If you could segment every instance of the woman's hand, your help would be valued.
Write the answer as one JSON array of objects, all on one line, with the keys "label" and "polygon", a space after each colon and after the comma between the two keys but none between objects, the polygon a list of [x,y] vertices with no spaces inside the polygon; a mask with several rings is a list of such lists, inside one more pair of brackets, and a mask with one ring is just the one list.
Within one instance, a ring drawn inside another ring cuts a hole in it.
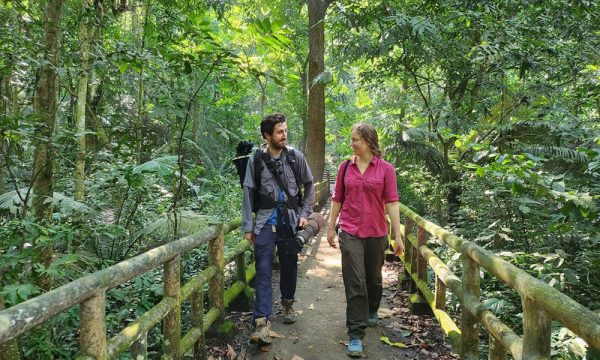
[{"label": "woman's hand", "polygon": [[395,235],[394,246],[394,255],[396,256],[400,256],[405,253],[404,252],[405,250],[402,236],[401,234],[397,234]]},{"label": "woman's hand", "polygon": [[327,236],[327,240],[329,244],[332,248],[336,248],[337,246],[335,240],[336,235],[335,228],[336,227],[333,227],[329,226]]}]

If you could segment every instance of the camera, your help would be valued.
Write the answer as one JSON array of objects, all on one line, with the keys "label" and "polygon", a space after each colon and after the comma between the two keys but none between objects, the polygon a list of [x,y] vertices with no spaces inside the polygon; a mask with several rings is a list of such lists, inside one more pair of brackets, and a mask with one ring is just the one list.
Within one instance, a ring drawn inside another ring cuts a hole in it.
[{"label": "camera", "polygon": [[325,223],[325,220],[321,214],[317,212],[314,212],[309,215],[308,219],[308,223],[305,227],[300,229],[295,235],[295,236],[288,240],[287,249],[288,253],[292,253],[296,254],[300,252],[307,241],[312,237],[317,235]]}]

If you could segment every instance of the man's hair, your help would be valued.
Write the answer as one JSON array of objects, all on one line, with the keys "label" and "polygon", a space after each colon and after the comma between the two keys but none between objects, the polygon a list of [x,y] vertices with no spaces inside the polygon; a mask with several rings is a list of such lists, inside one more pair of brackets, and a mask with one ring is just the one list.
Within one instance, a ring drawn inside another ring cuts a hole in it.
[{"label": "man's hair", "polygon": [[382,153],[379,147],[378,139],[378,135],[376,129],[372,125],[364,123],[358,123],[352,126],[352,131],[356,131],[361,137],[365,141],[366,141],[368,145],[371,152],[377,157],[381,157]]},{"label": "man's hair", "polygon": [[286,121],[286,117],[282,114],[276,113],[275,114],[267,115],[261,122],[260,128],[262,137],[265,138],[265,133],[271,135],[273,135],[274,127],[275,129],[276,124],[283,123]]}]

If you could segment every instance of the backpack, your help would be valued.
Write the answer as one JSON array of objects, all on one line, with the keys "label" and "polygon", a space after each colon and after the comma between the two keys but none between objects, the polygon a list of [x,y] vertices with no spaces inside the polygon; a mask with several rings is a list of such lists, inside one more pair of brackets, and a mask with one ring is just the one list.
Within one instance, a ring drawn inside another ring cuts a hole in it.
[{"label": "backpack", "polygon": [[247,165],[248,160],[251,152],[254,145],[252,142],[245,140],[240,141],[236,147],[236,157],[232,159],[237,171],[239,177],[240,185],[243,189],[243,184],[245,177]]}]

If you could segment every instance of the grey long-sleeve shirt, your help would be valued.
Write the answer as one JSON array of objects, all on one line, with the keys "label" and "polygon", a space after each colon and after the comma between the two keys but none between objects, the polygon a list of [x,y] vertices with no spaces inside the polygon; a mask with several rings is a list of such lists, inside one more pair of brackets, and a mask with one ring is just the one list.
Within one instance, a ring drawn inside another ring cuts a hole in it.
[{"label": "grey long-sleeve shirt", "polygon": [[[254,154],[248,160],[243,189],[242,218],[242,233],[253,232],[258,235],[265,224],[272,214],[273,209],[259,209],[255,219],[252,217],[252,211],[254,200],[254,192],[257,191],[255,181],[255,177]],[[299,150],[294,150],[296,155],[296,164],[299,178],[304,188],[303,198],[304,204],[298,213],[291,209],[288,209],[291,224],[293,228],[297,227],[298,223],[300,217],[308,217],[312,211],[315,195],[313,177],[304,155]],[[261,188],[257,190],[262,194],[270,197],[275,201],[278,196],[279,188],[272,174],[264,163],[261,175]],[[291,196],[296,196],[299,190],[294,174],[286,158],[288,152],[284,149],[281,154],[281,161],[284,171],[282,182],[287,188]],[[261,148],[261,151],[267,151],[266,148]],[[287,196],[284,191],[284,196],[287,201]]]}]

